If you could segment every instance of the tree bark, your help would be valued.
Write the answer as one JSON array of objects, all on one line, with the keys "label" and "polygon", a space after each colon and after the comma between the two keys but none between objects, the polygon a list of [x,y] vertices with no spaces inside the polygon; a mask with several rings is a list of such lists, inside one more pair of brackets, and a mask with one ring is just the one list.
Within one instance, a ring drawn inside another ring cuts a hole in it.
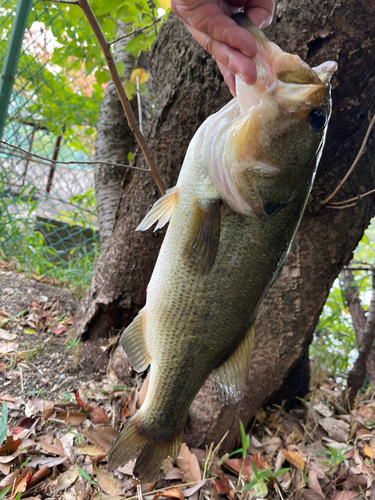
[{"label": "tree bark", "polygon": [[[343,288],[346,302],[347,302],[352,319],[358,350],[361,348],[366,324],[366,315],[362,305],[361,298],[360,300],[358,289],[355,283],[352,271],[348,269],[342,269],[341,276],[343,283]],[[375,384],[375,349],[372,345],[369,350],[366,366],[366,371],[372,384]]]},{"label": "tree bark", "polygon": [[350,410],[353,407],[354,401],[357,394],[361,388],[365,379],[366,373],[366,366],[367,362],[375,336],[375,271],[373,268],[372,273],[372,296],[368,314],[366,321],[361,344],[358,350],[358,356],[348,376],[346,396],[346,401],[344,401]]},{"label": "tree bark", "polygon": [[[113,83],[109,82],[101,107],[97,127],[97,135],[95,147],[95,161],[101,161],[128,164],[128,153],[135,151],[137,142],[129,127],[122,107]],[[101,247],[102,251],[112,233],[118,203],[122,188],[122,183],[129,179],[129,169],[114,166],[100,165],[95,165],[95,186]],[[122,78],[130,78],[132,71],[137,66],[149,71],[148,60],[143,54],[137,63],[132,55],[124,49],[130,38],[126,38],[115,43],[114,61],[125,63]],[[142,111],[143,123],[146,124],[151,110],[152,98],[151,80],[147,81],[148,93],[142,97]],[[119,23],[117,31],[117,37],[126,34],[128,23]],[[134,114],[138,116],[137,100],[133,97],[131,104]]]},{"label": "tree bark", "polygon": [[[309,202],[285,266],[278,280],[265,299],[257,319],[255,345],[247,393],[241,402],[234,406],[225,406],[207,382],[191,406],[187,430],[187,443],[198,446],[218,441],[226,431],[231,430],[222,449],[231,449],[239,437],[238,417],[247,425],[256,411],[281,384],[289,370],[303,354],[310,342],[321,311],[333,282],[344,265],[350,261],[352,253],[374,213],[374,196],[364,197],[353,206],[343,210],[331,210],[320,204],[329,195],[348,170],[359,148],[368,125],[368,113],[375,110],[375,68],[372,63],[375,44],[372,34],[375,15],[375,4],[364,0],[338,0],[334,2],[315,0],[281,0],[278,4],[274,22],[268,35],[285,50],[297,54],[314,66],[328,59],[339,61],[339,70],[333,81],[333,114],[329,128],[326,147]],[[147,136],[159,167],[169,187],[174,185],[188,144],[197,128],[206,117],[222,107],[229,98],[229,94],[213,61],[192,39],[184,26],[172,15],[164,26],[154,47],[151,62],[156,101]],[[113,234],[105,251],[98,259],[92,283],[83,302],[77,321],[77,333],[85,339],[106,336],[110,327],[119,328],[126,326],[145,302],[145,292],[163,237],[163,231],[140,234],[133,231],[158,196],[153,180],[147,174],[132,172],[128,183],[123,189]],[[357,167],[337,195],[334,201],[345,200],[375,187],[375,141],[371,136],[366,151]],[[136,165],[143,165],[143,159],[137,154]]]}]

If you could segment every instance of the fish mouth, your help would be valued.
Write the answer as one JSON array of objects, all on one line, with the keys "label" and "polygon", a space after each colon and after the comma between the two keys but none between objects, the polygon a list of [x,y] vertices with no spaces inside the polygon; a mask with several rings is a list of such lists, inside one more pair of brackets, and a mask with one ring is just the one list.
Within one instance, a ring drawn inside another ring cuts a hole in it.
[{"label": "fish mouth", "polygon": [[251,32],[257,44],[257,53],[254,59],[257,72],[257,80],[254,86],[249,86],[236,75],[236,91],[242,114],[247,115],[251,109],[258,106],[266,95],[285,105],[288,100],[293,109],[300,103],[319,104],[324,94],[325,90],[337,68],[337,63],[328,61],[315,68],[311,68],[308,64],[302,61],[299,56],[286,53],[279,47],[268,39],[263,32],[252,23],[244,13],[237,13],[233,17],[237,24]]}]

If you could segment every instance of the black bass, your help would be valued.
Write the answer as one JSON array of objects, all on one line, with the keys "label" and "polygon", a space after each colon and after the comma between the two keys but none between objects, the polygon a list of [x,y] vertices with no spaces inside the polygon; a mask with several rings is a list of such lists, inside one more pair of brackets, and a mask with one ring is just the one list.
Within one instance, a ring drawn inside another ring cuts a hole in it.
[{"label": "black bass", "polygon": [[281,270],[304,210],[322,151],[331,110],[329,82],[337,63],[327,62],[313,70],[297,56],[285,53],[273,43],[243,15],[235,15],[237,22],[251,31],[257,41],[258,51],[255,61],[258,75],[256,85],[248,86],[236,78],[237,97],[203,123],[190,143],[176,186],[157,202],[137,229],[145,230],[159,220],[156,229],[170,222],[148,289],[145,306],[124,332],[120,342],[135,370],[142,373],[150,364],[150,378],[147,396],[140,410],[130,420],[110,451],[109,466],[115,468],[137,457],[134,475],[144,482],[156,481],[164,460],[177,458],[181,444],[186,414],[194,397],[211,372],[214,384],[228,401],[238,400],[245,387],[250,363],[256,315],[263,298]]}]

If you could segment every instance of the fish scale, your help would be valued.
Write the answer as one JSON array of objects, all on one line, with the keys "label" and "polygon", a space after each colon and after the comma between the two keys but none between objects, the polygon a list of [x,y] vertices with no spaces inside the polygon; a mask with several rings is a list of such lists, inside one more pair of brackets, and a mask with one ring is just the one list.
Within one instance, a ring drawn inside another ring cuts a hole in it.
[{"label": "fish scale", "polygon": [[252,88],[236,78],[237,98],[204,122],[190,143],[176,186],[155,204],[137,229],[145,230],[159,220],[157,228],[170,221],[148,288],[145,307],[123,333],[120,342],[135,370],[141,372],[150,364],[150,377],[147,395],[141,408],[128,422],[109,453],[109,466],[114,468],[136,457],[134,475],[145,482],[155,481],[165,460],[177,458],[187,412],[192,400],[210,374],[220,395],[227,401],[239,399],[245,388],[253,343],[255,319],[263,298],[281,271],[307,201],[324,142],[331,107],[329,80],[336,68],[336,63],[327,62],[313,70],[296,56],[286,54],[262,34],[246,17],[240,15],[235,19],[252,33],[258,43],[258,55],[254,58],[260,78]]}]

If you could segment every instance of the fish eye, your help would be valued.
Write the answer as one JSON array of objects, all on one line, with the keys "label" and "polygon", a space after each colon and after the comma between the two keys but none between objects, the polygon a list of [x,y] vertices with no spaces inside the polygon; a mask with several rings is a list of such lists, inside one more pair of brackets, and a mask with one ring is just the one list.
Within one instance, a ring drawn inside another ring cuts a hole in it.
[{"label": "fish eye", "polygon": [[326,116],[324,112],[320,109],[316,109],[312,111],[311,111],[309,115],[309,122],[311,127],[315,130],[319,130],[323,128],[326,122]]}]

